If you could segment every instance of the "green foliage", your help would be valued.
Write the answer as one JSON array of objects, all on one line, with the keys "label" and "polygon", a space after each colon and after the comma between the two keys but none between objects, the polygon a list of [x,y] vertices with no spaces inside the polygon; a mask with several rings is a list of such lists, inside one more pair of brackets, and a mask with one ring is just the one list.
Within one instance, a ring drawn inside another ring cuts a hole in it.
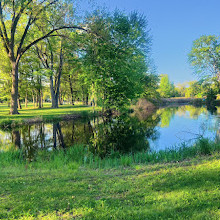
[{"label": "green foliage", "polygon": [[202,80],[191,84],[186,93],[186,97],[200,97],[198,98],[206,97],[206,101],[208,105],[213,105],[217,95],[220,90],[219,82],[220,84],[220,63],[219,61],[220,45],[219,37],[212,35],[209,36],[202,36],[198,39],[193,42],[193,46],[189,55],[188,54],[189,60],[195,71],[199,75]]},{"label": "green foliage", "polygon": [[209,90],[208,91],[206,94],[207,94],[207,99],[206,100],[208,104],[213,104],[214,100],[215,101],[217,97],[217,95],[212,88]]},{"label": "green foliage", "polygon": [[[23,165],[10,162],[0,169],[0,195],[1,199],[0,208],[0,219],[71,219],[76,218],[83,219],[109,219],[110,216],[117,219],[219,219],[219,175],[220,170],[219,161],[220,157],[218,152],[211,156],[205,157],[198,154],[199,156],[190,160],[180,161],[186,159],[186,155],[196,151],[195,146],[184,151],[164,153],[161,152],[152,154],[152,158],[158,161],[162,158],[167,162],[173,160],[177,163],[163,163],[147,165],[140,164],[142,160],[148,162],[149,158],[146,154],[140,153],[133,156],[122,156],[120,159],[91,160],[89,154],[86,159],[78,160],[76,156],[86,153],[82,148],[73,148],[66,152],[53,152],[53,157],[51,153],[45,152],[38,156],[42,160],[39,164],[35,163],[29,164],[24,162]],[[14,154],[14,158],[7,156],[6,153],[0,153],[0,162],[13,159],[15,161],[19,154]],[[80,161],[85,161],[89,166],[100,169],[93,169],[86,167],[80,167]],[[212,150],[218,144],[208,143]],[[107,170],[101,168],[105,162]],[[118,169],[108,169],[114,166]]]},{"label": "green foliage", "polygon": [[[88,146],[81,145],[77,145],[64,149],[50,151],[44,150],[40,150],[36,152],[36,157],[30,162],[25,156],[26,151],[21,149],[17,150],[13,150],[13,147],[7,151],[2,151],[0,154],[0,168],[17,166],[24,167],[28,163],[31,168],[35,168],[58,169],[61,167],[64,169],[69,167],[72,164],[78,164],[77,167],[83,166],[89,168],[105,168],[107,169],[117,167],[129,166],[137,164],[152,164],[165,162],[174,162],[181,161],[199,156],[206,155],[211,155],[220,152],[220,142],[214,142],[204,138],[199,138],[195,143],[191,145],[183,143],[177,146],[156,152],[157,151],[150,151],[145,145],[143,150],[140,149],[141,145],[136,147],[141,151],[133,151],[133,153],[131,148],[130,152],[125,149],[120,149],[120,142],[117,148],[112,150],[107,154],[103,157],[102,150],[107,146],[103,145],[103,149],[100,149],[100,153],[90,149]],[[101,145],[92,146],[98,150],[98,147],[102,147]],[[129,161],[127,166],[125,161]],[[138,141],[137,145],[141,143]]]},{"label": "green foliage", "polygon": [[[14,5],[9,1],[5,1],[2,6],[3,20],[5,19],[8,10],[13,11],[6,22],[2,21],[2,26],[6,25],[6,30],[9,36],[9,41],[16,39],[11,43],[13,55],[10,57],[6,40],[6,36],[3,36],[1,44],[2,56],[2,62],[0,66],[0,72],[1,76],[0,87],[1,95],[0,100],[9,100],[12,84],[16,92],[13,96],[11,110],[11,114],[17,114],[17,100],[36,103],[41,107],[41,102],[45,100],[52,100],[53,106],[57,106],[58,98],[61,104],[65,101],[73,104],[78,99],[82,101],[87,105],[91,103],[96,106],[99,105],[107,109],[113,108],[121,109],[129,105],[133,101],[142,95],[143,91],[147,91],[145,95],[152,97],[156,87],[156,77],[151,74],[150,57],[149,52],[151,44],[149,35],[147,29],[147,23],[146,18],[136,12],[127,15],[117,10],[113,13],[105,13],[95,12],[83,20],[81,26],[77,26],[78,18],[75,17],[73,4],[68,1],[54,1],[46,0],[41,3],[39,2],[15,1]],[[15,71],[18,76],[18,82],[11,84],[11,71]],[[18,18],[18,25],[14,26],[13,19],[13,15]],[[19,71],[11,66],[13,62],[18,66]],[[20,16],[16,16],[21,8]],[[15,30],[14,34],[9,30]],[[48,98],[49,91],[52,92]],[[88,31],[83,31],[83,27]],[[58,29],[55,34],[54,29]]]},{"label": "green foliage", "polygon": [[105,108],[122,108],[125,106],[129,105],[132,99],[137,99],[143,91],[143,86],[142,82],[144,77],[144,73],[147,71],[146,58],[147,51],[150,45],[149,42],[149,38],[146,32],[146,19],[136,13],[133,13],[129,16],[117,11],[112,15],[104,15],[96,14],[88,19],[89,21],[89,27],[92,33],[96,33],[99,37],[94,39],[94,35],[89,36],[89,40],[87,40],[87,54],[85,54],[86,67],[85,76],[90,88],[95,91],[96,96],[97,95],[101,105]]},{"label": "green foliage", "polygon": [[220,63],[219,57],[220,47],[219,37],[218,37],[214,35],[211,35],[207,36],[202,36],[198,39],[193,42],[193,45],[190,54],[188,55],[189,59],[189,61],[194,68],[195,72],[201,77],[205,78],[214,77],[216,76],[219,77]]},{"label": "green foliage", "polygon": [[160,98],[160,95],[158,91],[159,85],[158,87],[159,79],[158,75],[150,73],[148,74],[146,74],[144,78],[144,90],[143,97],[150,101],[156,99]]},{"label": "green foliage", "polygon": [[[95,155],[99,155],[100,157],[104,157],[107,155],[111,155],[112,152],[118,152],[121,154],[138,152],[139,151],[146,150],[149,148],[149,144],[146,138],[154,134],[155,131],[153,125],[152,127],[150,123],[153,121],[147,120],[143,122],[139,121],[137,117],[130,117],[127,115],[122,115],[117,117],[111,118],[102,118],[102,123],[101,123],[94,127],[93,136],[91,139],[91,144],[90,149]],[[156,119],[153,124],[156,125],[158,121]]]},{"label": "green foliage", "polygon": [[11,75],[10,77],[11,70],[10,63],[8,59],[7,55],[3,48],[4,47],[0,47],[0,54],[1,52],[0,61],[0,101],[8,101],[8,103],[10,99],[11,85]]},{"label": "green foliage", "polygon": [[[9,108],[8,106],[4,104],[0,104],[1,111],[0,118],[0,125],[3,126],[10,126],[10,124],[15,124],[24,123],[24,121],[33,120],[39,121],[46,120],[53,120],[62,118],[62,116],[71,115],[75,115],[76,117],[88,115],[94,115],[92,107],[84,106],[81,103],[74,106],[70,105],[64,105],[59,107],[61,108],[57,109],[52,109],[50,103],[45,103],[43,108],[39,109],[36,109],[33,105],[29,104],[28,108],[24,108],[24,105],[22,105],[22,110],[20,110],[21,114],[14,116],[9,115]],[[97,112],[98,111],[102,110],[99,108],[97,108]]]},{"label": "green foliage", "polygon": [[160,115],[160,120],[161,118],[160,125],[162,128],[165,127],[169,127],[171,119],[174,117],[175,113],[178,109],[178,107],[174,108],[169,108],[158,110],[157,114]]},{"label": "green foliage", "polygon": [[218,94],[219,87],[218,89],[218,81],[217,83],[213,83],[214,79],[210,79],[209,81],[207,80],[202,80],[189,82],[189,86],[185,89],[185,97],[191,97],[202,98],[206,98],[207,101],[210,102],[214,101],[216,99],[216,95]]},{"label": "green foliage", "polygon": [[175,97],[177,94],[177,92],[173,83],[171,83],[167,74],[164,74],[159,77],[161,77],[160,82],[159,88],[158,91],[161,97],[166,98]]},{"label": "green foliage", "polygon": [[178,94],[179,97],[186,97],[186,91],[187,87],[186,89],[187,83],[180,83],[176,85],[176,90]]}]

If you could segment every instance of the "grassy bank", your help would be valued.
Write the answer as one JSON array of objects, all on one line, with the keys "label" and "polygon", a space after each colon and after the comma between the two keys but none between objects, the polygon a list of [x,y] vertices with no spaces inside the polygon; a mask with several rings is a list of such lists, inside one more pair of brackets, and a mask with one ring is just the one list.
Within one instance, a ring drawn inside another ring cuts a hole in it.
[{"label": "grassy bank", "polygon": [[60,167],[56,169],[52,169],[44,168],[38,169],[7,167],[0,170],[0,219],[110,219],[198,219],[220,219],[220,193],[219,189],[220,185],[220,154],[216,153],[215,155],[199,157],[191,160],[178,163],[168,163],[149,165],[133,165],[129,168],[105,169],[76,168],[67,169]]},{"label": "grassy bank", "polygon": [[[66,115],[68,116],[73,115],[77,117],[80,116],[88,114],[93,114],[93,109],[94,108],[81,105],[73,105],[75,106],[69,105],[64,105],[60,106],[58,109],[53,109],[51,108],[51,104],[46,103],[43,108],[39,109],[34,107],[30,104],[28,108],[25,108],[23,105],[21,110],[19,110],[20,115],[9,115],[9,109],[8,105],[0,104],[0,125],[15,123],[20,123],[29,121],[32,119],[33,121],[52,120],[59,119],[63,116]],[[101,109],[97,108],[95,109],[98,111]]]},{"label": "grassy bank", "polygon": [[22,168],[27,167],[36,169],[40,168],[51,169],[59,169],[60,167],[69,169],[83,167],[94,169],[101,168],[108,169],[122,167],[132,166],[136,164],[152,164],[159,163],[178,162],[193,158],[199,157],[207,155],[212,155],[220,151],[220,142],[213,142],[206,139],[199,139],[194,145],[190,146],[183,144],[177,148],[173,148],[157,152],[144,151],[131,154],[124,154],[122,155],[118,152],[112,152],[103,159],[89,151],[88,148],[81,145],[75,145],[74,147],[68,148],[64,150],[53,151],[39,150],[35,156],[35,160],[30,162],[24,155],[26,153],[21,150],[8,150],[0,152],[0,168],[9,167],[20,167]]},{"label": "grassy bank", "polygon": [[203,138],[194,146],[188,148],[182,147],[179,151],[175,150],[153,153],[144,152],[131,155],[120,156],[116,152],[102,160],[88,152],[86,148],[79,146],[63,151],[49,152],[39,151],[35,162],[30,163],[23,159],[22,151],[9,151],[0,153],[0,219],[113,219],[220,219],[220,211],[220,144],[211,142]]}]

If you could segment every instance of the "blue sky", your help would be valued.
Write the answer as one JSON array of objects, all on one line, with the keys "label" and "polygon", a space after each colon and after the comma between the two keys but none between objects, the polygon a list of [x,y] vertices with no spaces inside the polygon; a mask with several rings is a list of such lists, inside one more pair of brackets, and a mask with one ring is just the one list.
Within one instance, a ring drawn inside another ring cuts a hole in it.
[{"label": "blue sky", "polygon": [[153,38],[152,55],[156,66],[158,74],[169,74],[170,80],[176,83],[181,83],[197,79],[192,70],[187,60],[187,55],[190,51],[193,41],[203,35],[220,35],[220,0],[94,0],[99,6],[105,6],[111,10],[117,8],[126,12],[138,11],[146,16],[148,20],[150,32]]}]

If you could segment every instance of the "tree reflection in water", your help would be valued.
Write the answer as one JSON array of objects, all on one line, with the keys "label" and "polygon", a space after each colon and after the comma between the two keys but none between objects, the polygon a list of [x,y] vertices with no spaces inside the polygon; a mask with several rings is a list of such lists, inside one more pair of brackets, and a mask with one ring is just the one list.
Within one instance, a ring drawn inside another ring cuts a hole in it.
[{"label": "tree reflection in water", "polygon": [[111,151],[115,151],[123,154],[126,153],[131,153],[135,152],[149,149],[149,145],[148,138],[156,138],[156,132],[155,127],[158,123],[158,119],[156,120],[149,117],[147,120],[141,121],[136,117],[131,117],[127,115],[122,115],[117,117],[111,118],[97,118],[93,123],[93,135],[90,140],[90,149],[94,154],[98,154],[99,156],[103,157],[111,153]]},{"label": "tree reflection in water", "polygon": [[51,135],[49,130],[52,130],[50,129],[45,129],[45,125],[44,123],[32,125],[26,125],[19,128],[21,129],[12,129],[11,134],[12,132],[12,144],[17,148],[21,148],[23,152],[24,157],[28,159],[29,161],[33,161],[36,157],[38,150],[42,149],[49,149],[53,146],[54,149],[57,149],[57,147],[61,148],[65,148],[65,145],[63,135],[61,129],[60,123],[58,122],[52,124],[53,135]]},{"label": "tree reflection in water", "polygon": [[209,105],[208,104],[207,109],[212,115],[216,115],[217,113],[217,107],[213,105]]},{"label": "tree reflection in water", "polygon": [[[88,149],[95,154],[104,157],[114,151],[120,154],[131,153],[149,149],[148,139],[153,141],[161,139],[160,128],[166,129],[172,127],[169,121],[174,120],[177,127],[171,129],[176,130],[181,130],[182,125],[178,123],[179,118],[184,118],[192,123],[197,120],[203,120],[200,122],[211,119],[218,124],[219,120],[218,114],[220,108],[212,108],[188,106],[182,106],[178,107],[169,107],[157,110],[157,112],[151,115],[147,114],[143,111],[133,113],[133,115],[122,115],[111,118],[101,117],[90,119],[64,121],[49,123],[42,123],[22,126],[16,129],[2,130],[0,132],[0,144],[9,146],[11,143],[17,149],[22,149],[25,158],[27,158],[31,161],[35,159],[38,151],[41,150],[56,150],[65,149],[69,147],[80,145],[88,146]],[[219,128],[213,127],[213,132],[219,136]],[[172,138],[172,134],[168,137]]]},{"label": "tree reflection in water", "polygon": [[[157,118],[150,116],[146,119],[141,121],[136,117],[131,117],[127,115],[122,115],[114,118],[107,118],[101,117],[90,120],[89,119],[82,121],[76,120],[47,123],[48,124],[42,123],[22,126],[17,129],[12,129],[9,131],[3,131],[7,134],[10,132],[11,142],[17,149],[22,149],[24,157],[31,161],[35,160],[38,150],[57,150],[64,149],[67,147],[71,147],[78,144],[82,144],[89,147],[87,148],[94,153],[102,157],[106,156],[113,150],[122,153],[130,153],[143,150],[147,150],[149,147],[148,138],[157,138],[155,127],[159,121],[158,116]],[[6,139],[8,135],[5,136]]]},{"label": "tree reflection in water", "polygon": [[59,146],[64,149],[65,147],[65,145],[63,135],[61,129],[60,123],[58,122],[54,123],[53,124],[53,145],[54,149],[57,149],[57,138],[59,142]]},{"label": "tree reflection in water", "polygon": [[12,129],[12,133],[11,131],[12,135],[12,143],[14,143],[15,148],[16,148],[20,149],[21,147],[21,141],[20,134],[19,130]]}]

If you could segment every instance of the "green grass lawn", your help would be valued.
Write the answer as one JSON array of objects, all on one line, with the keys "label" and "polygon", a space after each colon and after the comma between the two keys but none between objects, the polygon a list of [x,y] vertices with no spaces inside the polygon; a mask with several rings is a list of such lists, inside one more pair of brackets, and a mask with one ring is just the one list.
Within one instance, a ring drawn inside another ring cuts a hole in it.
[{"label": "green grass lawn", "polygon": [[108,169],[72,168],[66,168],[50,169],[46,168],[38,169],[17,167],[13,166],[1,168],[0,173],[0,219],[106,219],[214,219],[220,219],[220,152],[210,156],[196,157],[196,158],[178,163],[161,163],[153,165],[140,165],[136,164],[126,168]]},{"label": "green grass lawn", "polygon": [[[47,103],[45,103],[43,108],[41,109],[36,108],[31,105],[30,104],[28,108],[25,108],[22,104],[22,108],[23,109],[19,110],[20,115],[9,115],[9,108],[8,106],[4,104],[0,104],[0,124],[7,123],[9,123],[13,121],[15,122],[19,122],[23,121],[27,119],[34,118],[51,119],[56,119],[60,117],[58,116],[71,114],[76,115],[89,114],[93,112],[93,108],[91,107],[80,105],[73,105],[75,106],[69,105],[64,105],[60,106],[58,109],[53,109],[51,108],[51,104]],[[96,110],[100,110],[100,108],[96,108]]]}]

